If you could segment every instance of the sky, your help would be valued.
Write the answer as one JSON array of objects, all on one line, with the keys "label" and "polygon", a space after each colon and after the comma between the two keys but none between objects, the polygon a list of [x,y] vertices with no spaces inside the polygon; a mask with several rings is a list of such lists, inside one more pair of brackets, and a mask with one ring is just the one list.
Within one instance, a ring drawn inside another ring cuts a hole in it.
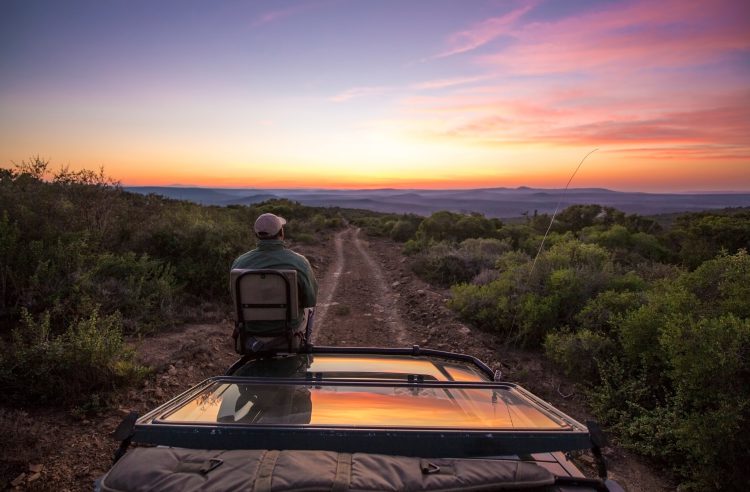
[{"label": "sky", "polygon": [[584,156],[596,148],[578,172],[570,186],[665,192],[726,190],[750,191],[750,2],[746,0],[431,0],[79,1],[3,0],[0,4],[0,166],[8,167],[37,155],[50,161],[52,168],[99,169],[126,185],[192,185],[216,187],[394,188],[563,187]]}]

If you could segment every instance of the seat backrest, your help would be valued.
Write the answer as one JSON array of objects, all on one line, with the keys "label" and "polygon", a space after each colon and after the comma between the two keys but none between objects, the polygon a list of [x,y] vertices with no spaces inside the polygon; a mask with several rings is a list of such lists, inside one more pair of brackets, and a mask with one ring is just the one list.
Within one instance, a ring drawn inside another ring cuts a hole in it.
[{"label": "seat backrest", "polygon": [[297,270],[269,270],[235,269],[230,272],[230,282],[237,315],[237,322],[262,321],[290,321],[298,316],[298,303]]}]

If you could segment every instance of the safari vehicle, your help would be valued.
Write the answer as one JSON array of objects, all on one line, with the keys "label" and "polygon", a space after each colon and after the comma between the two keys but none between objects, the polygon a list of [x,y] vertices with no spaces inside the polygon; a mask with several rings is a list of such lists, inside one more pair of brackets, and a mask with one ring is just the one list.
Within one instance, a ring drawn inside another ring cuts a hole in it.
[{"label": "safari vehicle", "polygon": [[[600,452],[601,436],[595,426],[586,427],[515,384],[505,381],[482,362],[472,356],[420,348],[317,347],[305,342],[297,352],[251,351],[242,347],[258,347],[256,341],[241,340],[241,358],[222,375],[208,379],[139,418],[132,413],[115,432],[122,442],[115,465],[96,485],[102,491],[154,490],[267,490],[446,490],[622,491],[618,484],[607,479]],[[600,479],[586,478],[564,453],[591,448],[600,465]],[[236,301],[238,325],[248,319],[245,310],[280,305],[284,319],[289,319],[289,282],[281,283],[287,303]],[[275,283],[283,276],[268,275]]]},{"label": "safari vehicle", "polygon": [[522,490],[609,491],[622,490],[614,481],[586,478],[563,453],[597,446],[589,429],[513,383],[495,381],[490,368],[470,356],[418,348],[400,349],[309,347],[306,353],[243,357],[222,376],[210,378],[141,417],[124,423],[119,430],[124,451],[132,441],[152,447],[135,447],[124,454],[100,482],[101,491],[152,490]]}]

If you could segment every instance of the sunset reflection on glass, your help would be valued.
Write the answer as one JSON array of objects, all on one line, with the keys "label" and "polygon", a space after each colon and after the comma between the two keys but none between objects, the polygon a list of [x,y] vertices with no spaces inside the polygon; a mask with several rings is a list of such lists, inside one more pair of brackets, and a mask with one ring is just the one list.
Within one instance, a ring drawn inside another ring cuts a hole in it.
[{"label": "sunset reflection on glass", "polygon": [[536,429],[557,430],[566,428],[566,424],[550,416],[512,388],[478,389],[430,387],[376,386],[324,386],[228,384],[213,385],[164,418],[167,422],[282,424],[310,423],[310,425],[395,427],[417,427],[465,429]]}]

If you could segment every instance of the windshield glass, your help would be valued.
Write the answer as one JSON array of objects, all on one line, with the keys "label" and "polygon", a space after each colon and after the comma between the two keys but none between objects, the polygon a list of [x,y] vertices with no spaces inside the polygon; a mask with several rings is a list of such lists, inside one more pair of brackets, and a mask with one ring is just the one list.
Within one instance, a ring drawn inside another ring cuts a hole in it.
[{"label": "windshield glass", "polygon": [[469,388],[393,385],[358,385],[315,383],[316,385],[231,383],[214,382],[177,407],[161,415],[160,421],[167,423],[201,422],[199,423],[302,425],[413,427],[457,429],[530,429],[559,430],[568,428],[567,424],[510,386],[494,388]]}]

